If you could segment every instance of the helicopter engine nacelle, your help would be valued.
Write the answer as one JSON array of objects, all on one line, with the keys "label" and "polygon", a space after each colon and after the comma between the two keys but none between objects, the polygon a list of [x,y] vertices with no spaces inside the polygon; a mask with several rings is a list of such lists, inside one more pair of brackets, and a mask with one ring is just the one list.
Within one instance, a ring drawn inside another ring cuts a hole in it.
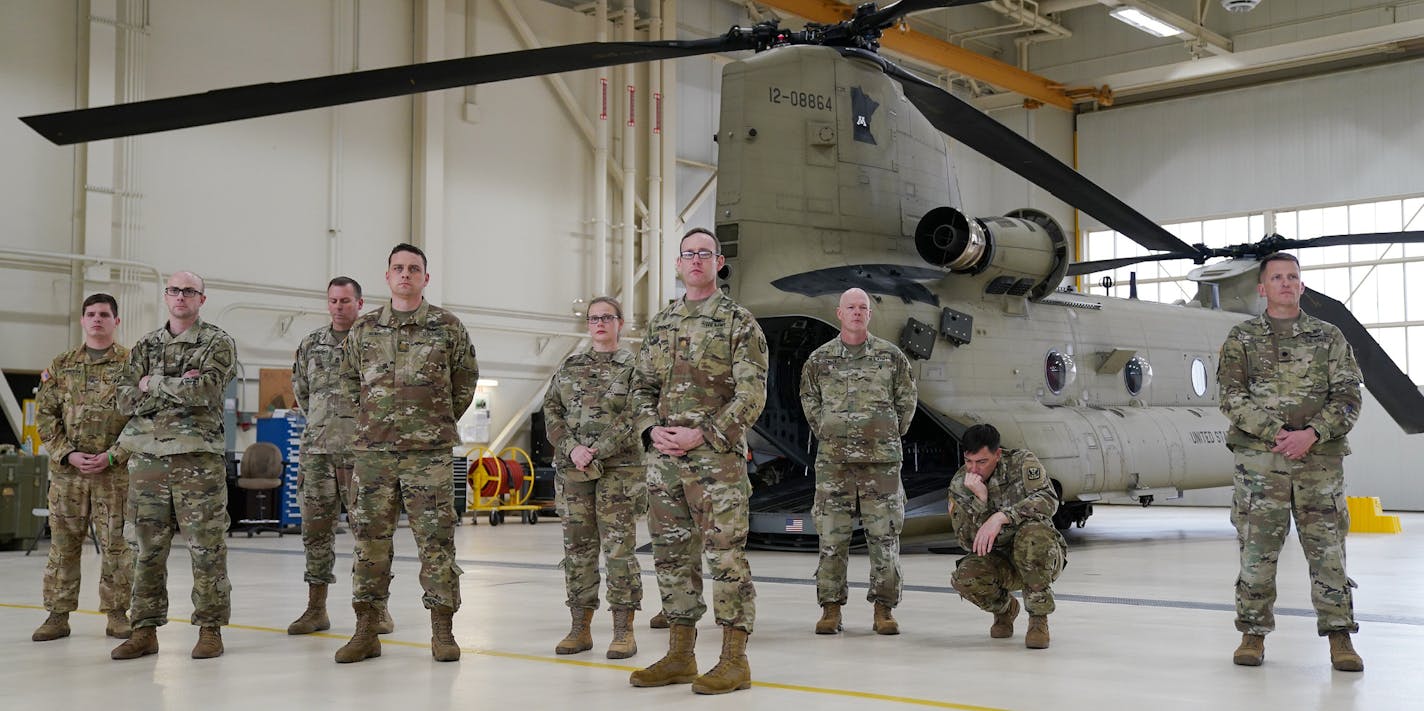
[{"label": "helicopter engine nacelle", "polygon": [[1045,213],[1030,209],[1019,209],[1001,217],[969,218],[953,207],[937,207],[926,213],[918,223],[915,233],[915,247],[922,258],[953,273],[970,275],[983,284],[985,293],[1024,296],[1037,300],[1053,292],[1064,277],[1069,264],[1067,239],[1058,223]]}]

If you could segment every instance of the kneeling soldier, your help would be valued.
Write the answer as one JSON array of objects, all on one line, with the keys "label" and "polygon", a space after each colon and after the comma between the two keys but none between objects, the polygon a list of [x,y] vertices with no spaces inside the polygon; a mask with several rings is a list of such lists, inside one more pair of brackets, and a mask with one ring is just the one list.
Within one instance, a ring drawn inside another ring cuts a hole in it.
[{"label": "kneeling soldier", "polygon": [[1051,587],[1066,563],[1066,543],[1051,521],[1059,502],[1049,477],[1033,453],[1025,449],[1003,451],[1000,446],[1000,433],[990,424],[970,426],[961,441],[965,464],[955,473],[949,488],[950,510],[956,537],[969,554],[959,560],[951,578],[952,586],[966,599],[994,615],[990,637],[1011,638],[1019,604],[1009,593],[1021,589],[1030,618],[1024,646],[1035,649],[1048,648],[1050,641],[1047,618],[1055,608]]}]

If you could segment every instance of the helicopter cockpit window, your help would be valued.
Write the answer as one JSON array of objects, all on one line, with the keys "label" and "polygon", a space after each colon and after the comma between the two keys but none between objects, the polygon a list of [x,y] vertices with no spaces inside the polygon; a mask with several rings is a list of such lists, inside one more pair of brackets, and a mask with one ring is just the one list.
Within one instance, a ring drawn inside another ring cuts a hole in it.
[{"label": "helicopter cockpit window", "polygon": [[1208,381],[1206,363],[1200,358],[1194,358],[1191,364],[1191,369],[1190,376],[1193,390],[1198,397],[1203,397],[1206,393]]},{"label": "helicopter cockpit window", "polygon": [[1076,366],[1071,356],[1059,352],[1055,350],[1049,352],[1045,362],[1046,383],[1053,394],[1058,395],[1076,379]]},{"label": "helicopter cockpit window", "polygon": [[1148,361],[1138,355],[1128,361],[1124,368],[1124,377],[1125,385],[1130,395],[1136,396],[1150,383],[1152,376],[1152,369]]}]

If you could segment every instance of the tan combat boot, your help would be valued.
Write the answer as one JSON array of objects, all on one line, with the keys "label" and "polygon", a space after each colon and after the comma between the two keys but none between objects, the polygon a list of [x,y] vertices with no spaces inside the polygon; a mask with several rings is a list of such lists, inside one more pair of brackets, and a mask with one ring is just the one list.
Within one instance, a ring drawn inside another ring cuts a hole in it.
[{"label": "tan combat boot", "polygon": [[195,659],[205,659],[219,657],[225,652],[221,636],[221,628],[213,626],[199,627],[199,638],[192,650],[191,657]]},{"label": "tan combat boot", "polygon": [[692,685],[692,690],[699,694],[721,694],[750,688],[751,680],[749,665],[745,652],[749,635],[747,631],[728,626],[723,628],[723,646],[719,662],[712,670],[696,678]]},{"label": "tan combat boot", "polygon": [[127,639],[131,636],[132,628],[125,610],[110,610],[107,614],[106,635],[110,637],[121,639]]},{"label": "tan combat boot", "polygon": [[1242,666],[1261,666],[1264,659],[1264,635],[1243,634],[1241,642],[1233,654],[1233,663]]},{"label": "tan combat boot", "polygon": [[1046,615],[1030,615],[1025,638],[1025,647],[1032,649],[1047,649],[1050,645],[1050,635]]},{"label": "tan combat boot", "polygon": [[828,603],[822,606],[823,611],[821,617],[815,625],[815,633],[821,635],[830,635],[839,633],[843,628],[842,621],[841,604],[833,603]]},{"label": "tan combat boot", "polygon": [[1020,610],[1020,606],[1016,598],[1010,596],[1009,603],[1005,610],[994,615],[994,621],[990,629],[990,637],[999,639],[1012,637],[1014,622]]},{"label": "tan combat boot", "polygon": [[326,607],[328,586],[324,584],[309,584],[309,596],[307,608],[287,629],[287,635],[302,635],[330,629],[330,622]]},{"label": "tan combat boot", "polygon": [[651,629],[668,629],[670,625],[669,621],[663,611],[660,610],[656,615],[649,619],[649,625]]},{"label": "tan combat boot", "polygon": [[461,650],[453,636],[453,609],[445,606],[435,606],[430,609],[432,630],[431,647],[433,657],[436,661],[445,662],[458,661],[461,656]]},{"label": "tan combat boot", "polygon": [[152,654],[156,654],[159,649],[156,633],[156,627],[148,626],[133,629],[130,637],[123,643],[111,651],[111,658],[115,660],[133,659]]},{"label": "tan combat boot", "polygon": [[881,602],[876,602],[874,608],[873,631],[881,635],[899,635],[899,627],[897,622],[893,617],[891,607]]},{"label": "tan combat boot", "polygon": [[395,631],[395,625],[393,619],[390,614],[387,603],[383,602],[375,605],[377,616],[374,626],[374,631],[378,634],[389,634]]},{"label": "tan combat boot", "polygon": [[595,610],[587,608],[570,608],[572,621],[570,631],[555,647],[556,654],[564,655],[573,654],[591,649],[592,643],[590,625]]},{"label": "tan combat boot", "polygon": [[336,663],[351,663],[381,656],[381,643],[373,627],[377,613],[370,602],[353,602],[353,608],[356,614],[356,624],[355,631],[349,642],[336,652],[335,659]]},{"label": "tan combat boot", "polygon": [[693,625],[674,624],[669,627],[669,650],[664,657],[645,669],[634,671],[630,677],[630,683],[637,687],[654,687],[693,682],[698,676],[695,654],[696,629]]},{"label": "tan combat boot", "polygon": [[67,612],[51,612],[43,623],[32,633],[32,641],[38,642],[49,641],[67,637],[71,634]]},{"label": "tan combat boot", "polygon": [[637,646],[633,630],[634,610],[630,608],[613,610],[613,639],[606,653],[606,658],[613,659],[622,659],[630,657],[637,653]]},{"label": "tan combat boot", "polygon": [[1328,635],[1332,665],[1335,670],[1350,672],[1363,672],[1364,664],[1360,655],[1354,650],[1349,631],[1332,631]]}]

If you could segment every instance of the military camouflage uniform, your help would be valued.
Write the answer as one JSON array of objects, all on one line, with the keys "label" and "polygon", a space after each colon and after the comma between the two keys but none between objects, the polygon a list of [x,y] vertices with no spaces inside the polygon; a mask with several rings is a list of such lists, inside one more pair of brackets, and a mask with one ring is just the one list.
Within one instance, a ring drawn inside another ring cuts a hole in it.
[{"label": "military camouflage uniform", "polygon": [[802,370],[801,400],[804,413],[819,443],[816,458],[816,494],[812,512],[820,542],[820,556],[816,575],[818,603],[845,605],[848,593],[846,570],[854,517],[858,504],[871,561],[869,600],[894,608],[902,597],[902,579],[899,558],[899,540],[904,520],[905,496],[900,476],[902,457],[901,439],[908,430],[918,401],[909,361],[895,345],[871,334],[865,343],[850,347],[837,337],[811,353]]},{"label": "military camouflage uniform", "polygon": [[354,488],[351,483],[352,471],[351,445],[355,429],[355,406],[346,397],[340,378],[341,346],[348,332],[337,332],[329,325],[310,333],[299,346],[293,366],[293,389],[297,404],[306,415],[307,423],[302,435],[300,453],[302,532],[306,563],[304,579],[307,584],[331,584],[335,582],[334,528],[343,502],[349,512],[354,510]]},{"label": "military camouflage uniform", "polygon": [[[543,403],[548,440],[555,450],[556,482],[559,486],[565,554],[562,564],[566,576],[567,604],[570,608],[596,609],[598,605],[600,543],[608,571],[608,599],[611,609],[641,609],[642,592],[641,571],[635,555],[635,520],[647,510],[646,466],[633,434],[628,400],[634,357],[627,348],[603,354],[590,350],[570,355],[554,375]],[[595,458],[583,472],[576,469],[569,456],[579,444],[597,450]]]},{"label": "military camouflage uniform", "polygon": [[464,325],[450,312],[423,301],[415,311],[402,315],[387,306],[358,318],[346,339],[340,374],[348,395],[357,405],[358,414],[354,439],[356,506],[351,519],[356,540],[353,568],[353,601],[383,605],[388,595],[394,531],[403,502],[420,558],[424,605],[428,608],[440,606],[456,610],[460,607],[459,575],[463,573],[455,561],[452,447],[460,442],[456,424],[472,401],[479,373],[475,352]]},{"label": "military camouflage uniform", "polygon": [[651,320],[633,378],[634,432],[642,435],[654,426],[681,426],[701,429],[705,443],[681,457],[669,457],[649,447],[649,523],[653,539],[655,565],[665,613],[671,622],[693,626],[705,612],[698,554],[703,553],[715,583],[713,606],[717,624],[752,632],[755,616],[755,592],[744,550],[748,532],[750,485],[747,473],[746,434],[765,406],[768,357],[765,337],[751,313],[719,291],[700,303],[681,299],[662,310]]},{"label": "military camouflage uniform", "polygon": [[[1349,528],[1343,477],[1343,457],[1350,453],[1346,436],[1357,420],[1361,403],[1361,374],[1348,343],[1336,327],[1303,313],[1293,321],[1271,319],[1265,314],[1235,326],[1223,344],[1218,371],[1221,410],[1231,422],[1226,444],[1235,453],[1236,467],[1232,520],[1238,532],[1241,571],[1236,584],[1237,629],[1245,634],[1264,635],[1273,630],[1277,562],[1293,514],[1308,565],[1319,634],[1359,630],[1353,615],[1352,582],[1345,573],[1345,538]],[[1320,439],[1302,460],[1294,461],[1269,451],[1280,429],[1297,430],[1312,427]]]},{"label": "military camouflage uniform", "polygon": [[[132,592],[134,552],[123,535],[128,491],[127,452],[116,443],[128,418],[117,411],[116,389],[127,365],[128,350],[114,343],[96,360],[91,360],[86,346],[58,355],[51,364],[37,394],[37,429],[50,457],[48,503],[52,541],[43,581],[44,605],[48,612],[67,613],[77,609],[83,547],[92,520],[103,552],[99,583],[100,612],[128,611]],[[101,473],[84,475],[66,460],[75,451],[87,454],[106,453],[111,465]]]},{"label": "military camouflage uniform", "polygon": [[[132,614],[134,628],[161,626],[168,621],[167,565],[175,520],[188,539],[193,579],[193,625],[209,627],[226,625],[229,621],[231,584],[227,575],[225,534],[229,526],[223,420],[223,393],[235,372],[235,342],[223,330],[200,319],[181,334],[172,336],[166,325],[144,336],[131,351],[128,369],[118,390],[119,411],[131,417],[124,429],[119,442],[132,453],[129,463],[131,505],[134,510],[139,550],[136,564]],[[148,393],[138,390],[139,380],[150,375]],[[198,377],[182,377],[189,370],[199,370]]]},{"label": "military camouflage uniform", "polygon": [[[953,477],[949,488],[950,510],[954,530],[960,546],[970,552],[958,561],[951,577],[952,586],[964,597],[986,611],[997,614],[1009,608],[1011,590],[1023,590],[1024,606],[1030,615],[1045,616],[1054,612],[1055,604],[1051,587],[1066,563],[1066,542],[1051,522],[1060,502],[1048,475],[1033,453],[1025,449],[1014,450],[1004,449],[999,464],[985,482],[988,493],[987,500],[982,502],[964,484],[966,469],[962,466]],[[1001,529],[989,554],[981,556],[972,552],[973,542],[978,531],[993,514],[1003,512],[1010,519]]]}]

